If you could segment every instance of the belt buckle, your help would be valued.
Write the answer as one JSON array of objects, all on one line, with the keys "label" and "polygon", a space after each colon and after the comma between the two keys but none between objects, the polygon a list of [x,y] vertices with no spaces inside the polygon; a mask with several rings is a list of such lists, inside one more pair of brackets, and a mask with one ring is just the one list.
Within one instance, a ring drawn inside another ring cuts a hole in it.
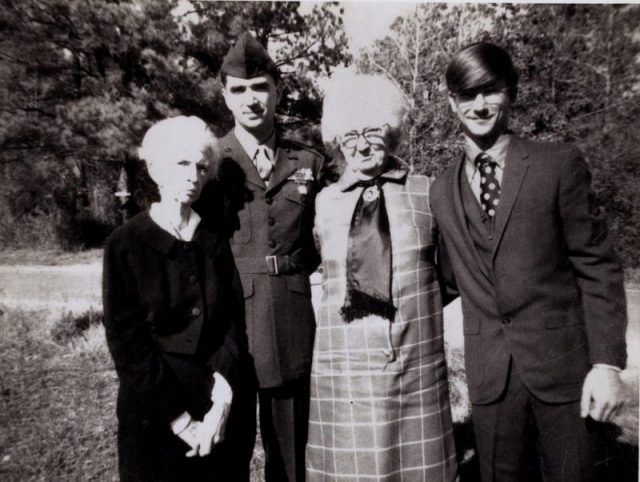
[{"label": "belt buckle", "polygon": [[273,255],[265,257],[269,275],[274,275],[274,276],[279,274],[278,267],[277,256]]}]

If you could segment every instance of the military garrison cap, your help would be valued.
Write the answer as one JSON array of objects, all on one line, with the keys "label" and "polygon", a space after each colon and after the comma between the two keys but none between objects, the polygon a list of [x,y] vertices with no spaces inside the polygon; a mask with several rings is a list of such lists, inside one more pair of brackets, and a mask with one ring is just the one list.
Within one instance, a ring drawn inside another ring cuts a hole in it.
[{"label": "military garrison cap", "polygon": [[276,65],[262,45],[249,33],[245,32],[238,37],[236,42],[229,50],[222,61],[221,72],[223,75],[227,75],[244,79],[248,79],[267,74],[272,75],[275,80],[279,80],[279,73]]}]

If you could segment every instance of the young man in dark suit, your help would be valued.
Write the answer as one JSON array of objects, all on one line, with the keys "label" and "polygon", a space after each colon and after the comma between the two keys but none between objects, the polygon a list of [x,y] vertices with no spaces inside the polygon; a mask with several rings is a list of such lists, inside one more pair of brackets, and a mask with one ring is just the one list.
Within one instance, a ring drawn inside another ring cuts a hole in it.
[{"label": "young man in dark suit", "polygon": [[589,171],[579,151],[570,145],[530,141],[514,136],[508,129],[509,110],[516,97],[518,75],[507,52],[491,43],[476,43],[459,50],[450,63],[446,74],[450,106],[462,125],[464,155],[433,184],[430,201],[441,232],[443,270],[448,283],[460,292],[463,309],[466,365],[476,440],[483,481],[534,481],[543,473],[545,480],[566,481],[595,480],[597,422],[610,421],[621,404],[619,371],[625,362],[626,304],[621,270],[613,256],[604,222],[596,217]]},{"label": "young man in dark suit", "polygon": [[[254,381],[246,379],[244,394],[236,393],[227,432],[228,445],[235,446],[232,463],[238,464],[243,477],[247,477],[256,434],[256,391],[259,399],[260,427],[266,458],[266,480],[280,482],[304,479],[304,453],[307,436],[309,393],[309,379],[315,322],[311,299],[309,276],[319,263],[312,235],[315,196],[320,187],[319,178],[323,157],[312,149],[280,137],[275,124],[275,111],[281,88],[279,70],[264,48],[249,33],[241,35],[225,57],[221,69],[224,99],[234,118],[235,127],[221,139],[222,158],[209,192],[222,194],[225,211],[222,222],[231,239],[231,246],[243,285],[248,341],[253,364],[249,371]],[[199,208],[205,213],[208,207],[206,202]]]}]

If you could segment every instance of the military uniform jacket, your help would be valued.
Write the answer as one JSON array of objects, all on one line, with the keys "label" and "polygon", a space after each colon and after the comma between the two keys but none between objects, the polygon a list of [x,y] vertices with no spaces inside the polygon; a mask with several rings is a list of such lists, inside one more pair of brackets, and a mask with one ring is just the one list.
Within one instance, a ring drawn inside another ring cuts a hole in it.
[{"label": "military uniform jacket", "polygon": [[274,387],[309,375],[315,327],[314,313],[311,302],[309,275],[318,265],[319,257],[315,249],[312,231],[313,227],[315,198],[320,186],[318,181],[323,160],[320,154],[295,142],[280,139],[276,140],[276,160],[268,188],[259,176],[254,164],[231,131],[221,141],[222,158],[198,208],[202,216],[215,215],[230,237],[232,250],[241,278],[245,301],[246,325],[250,352],[260,388]]},{"label": "military uniform jacket", "polygon": [[523,381],[536,397],[548,402],[559,403],[579,400],[585,376],[593,364],[600,363],[622,366],[625,360],[625,339],[626,311],[621,269],[613,256],[605,224],[596,216],[588,169],[579,151],[570,145],[528,141],[514,136],[508,148],[500,200],[495,217],[493,231],[484,238],[486,250],[478,250],[479,241],[472,236],[473,209],[465,209],[464,184],[466,180],[463,157],[437,179],[432,188],[430,199],[443,239],[449,266],[461,297],[464,320],[465,354],[469,390],[472,403],[490,403],[499,397],[505,387],[510,363],[514,362]]}]

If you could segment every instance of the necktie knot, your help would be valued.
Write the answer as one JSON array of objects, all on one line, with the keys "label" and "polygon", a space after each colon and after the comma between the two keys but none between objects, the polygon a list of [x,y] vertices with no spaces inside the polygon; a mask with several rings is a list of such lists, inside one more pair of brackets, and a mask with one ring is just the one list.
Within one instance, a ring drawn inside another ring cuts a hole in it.
[{"label": "necktie knot", "polygon": [[264,146],[259,146],[254,157],[255,165],[261,178],[267,183],[273,170],[273,164],[271,160],[266,147]]},{"label": "necktie knot", "polygon": [[497,165],[496,161],[492,157],[482,151],[481,153],[477,155],[474,162],[477,169],[481,170],[484,167],[488,167],[494,170]]}]

